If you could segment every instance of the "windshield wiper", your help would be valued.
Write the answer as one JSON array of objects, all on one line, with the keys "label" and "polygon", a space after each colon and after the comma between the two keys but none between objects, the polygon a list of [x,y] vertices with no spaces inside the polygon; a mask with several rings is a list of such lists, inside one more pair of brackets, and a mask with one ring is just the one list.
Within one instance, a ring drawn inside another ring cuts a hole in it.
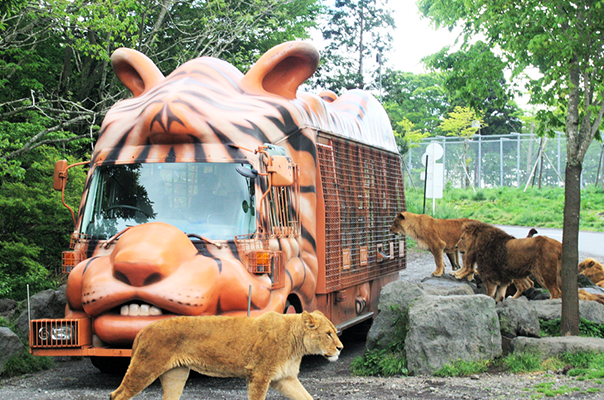
[{"label": "windshield wiper", "polygon": [[194,233],[187,233],[187,235],[189,238],[193,237],[201,240],[209,244],[211,244],[215,246],[219,249],[223,248],[222,247],[222,244],[216,242],[204,237]]}]

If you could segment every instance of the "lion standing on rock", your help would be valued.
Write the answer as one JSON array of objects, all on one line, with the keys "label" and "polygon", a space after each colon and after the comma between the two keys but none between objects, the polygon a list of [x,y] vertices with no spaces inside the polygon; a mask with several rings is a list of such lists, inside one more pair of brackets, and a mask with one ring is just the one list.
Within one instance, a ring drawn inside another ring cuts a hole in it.
[{"label": "lion standing on rock", "polygon": [[248,379],[248,399],[253,400],[264,400],[269,386],[291,400],[308,400],[312,398],[297,378],[302,357],[311,354],[322,355],[331,361],[337,360],[343,347],[333,324],[319,310],[311,313],[284,315],[272,311],[259,317],[230,317],[226,316],[176,317],[156,322],[141,330],[135,338],[130,366],[120,386],[110,396],[110,400],[125,400],[133,397],[159,378],[163,388],[163,400],[178,400],[181,395],[191,369],[202,374],[217,377],[239,377]]},{"label": "lion standing on rock", "polygon": [[459,258],[459,254],[456,248],[456,245],[460,237],[463,224],[474,220],[464,218],[456,219],[436,219],[428,215],[422,214],[416,214],[404,211],[397,214],[390,229],[395,234],[408,236],[415,240],[419,248],[430,251],[434,257],[436,269],[431,276],[443,276],[445,269],[445,265],[442,253],[446,253],[451,263],[453,270],[460,269]]},{"label": "lion standing on rock", "polygon": [[[487,287],[488,294],[498,302],[503,300],[507,287],[513,282],[525,282],[529,275],[534,276],[541,284],[547,288],[552,299],[561,297],[561,265],[562,243],[545,236],[537,236],[518,239],[508,234],[504,231],[492,225],[482,222],[474,221],[464,224],[457,247],[460,252],[464,253],[464,268],[454,273],[456,279],[461,279],[475,272],[473,266],[476,264],[476,271]],[[514,297],[518,298],[524,289],[517,285],[517,291]]]}]

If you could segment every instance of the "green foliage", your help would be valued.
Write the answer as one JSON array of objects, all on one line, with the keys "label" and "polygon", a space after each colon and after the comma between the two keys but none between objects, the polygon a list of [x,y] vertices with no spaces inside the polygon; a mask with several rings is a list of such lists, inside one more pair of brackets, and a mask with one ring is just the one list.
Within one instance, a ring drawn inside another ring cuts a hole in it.
[{"label": "green foliage", "polygon": [[351,374],[359,376],[383,376],[408,375],[406,356],[404,350],[404,345],[408,330],[408,314],[406,310],[402,310],[398,305],[393,305],[390,310],[394,316],[393,325],[395,328],[393,337],[388,349],[375,349],[367,352],[361,357],[355,358],[351,364]]},{"label": "green foliage", "polygon": [[542,382],[542,383],[535,385],[534,388],[537,393],[543,393],[547,397],[552,397],[565,394],[569,394],[576,391],[581,391],[577,388],[572,388],[568,386],[564,385],[559,387],[555,387],[555,382]]},{"label": "green foliage", "polygon": [[[31,355],[27,349],[28,343],[25,337],[19,335],[19,338],[25,347],[22,351],[10,358],[6,363],[3,369],[1,376],[7,377],[8,376],[16,376],[41,370],[52,368],[54,363],[51,357],[35,357]],[[0,327],[9,327],[13,332],[17,331],[14,324],[1,317],[0,318]]]},{"label": "green foliage", "polygon": [[367,78],[368,72],[377,73],[380,67],[373,62],[380,53],[383,60],[391,47],[392,38],[389,31],[396,26],[391,12],[387,7],[387,0],[336,0],[328,11],[328,20],[321,30],[326,43],[326,47],[322,55],[322,63],[314,79],[314,86],[331,90],[338,93],[345,89],[377,87],[377,77]]},{"label": "green foliage", "polygon": [[516,116],[521,112],[513,101],[513,90],[504,77],[504,71],[506,64],[500,57],[495,55],[487,44],[480,40],[462,50],[451,53],[447,47],[433,55],[426,57],[424,61],[428,67],[440,72],[443,80],[443,86],[451,104],[459,106],[467,106],[485,117],[485,123],[480,133],[486,135],[497,134],[507,134],[511,132],[517,132],[521,130],[521,121]]},{"label": "green foliage", "polygon": [[524,353],[520,354],[511,354],[499,360],[499,363],[508,371],[512,373],[523,373],[536,371],[540,368],[542,361],[542,355],[535,353]]},{"label": "green foliage", "polygon": [[[530,373],[550,371],[559,371],[563,369],[567,370],[567,376],[575,377],[579,380],[593,380],[595,385],[601,385],[604,374],[604,354],[592,352],[581,352],[577,353],[565,353],[543,360],[541,354],[533,353],[511,354],[498,360],[497,364],[504,369],[512,373]],[[558,386],[557,380],[551,380],[537,384],[527,392],[535,391],[531,398],[542,398],[542,396],[551,397],[574,392],[579,391],[579,389],[566,385]],[[597,386],[586,390],[587,393],[596,393],[602,390]]]},{"label": "green foliage", "polygon": [[[74,227],[71,215],[61,203],[61,193],[53,190],[52,186],[54,163],[62,157],[55,148],[40,147],[23,159],[25,168],[24,181],[13,179],[5,179],[0,186],[0,220],[4,229],[0,233],[0,297],[21,300],[26,297],[26,285],[30,284],[30,292],[35,293],[42,290],[56,287],[58,283],[56,278],[61,267],[61,253],[68,248],[70,235]],[[77,210],[85,178],[84,169],[78,167],[70,169],[65,201]]]},{"label": "green foliage", "polygon": [[406,358],[403,352],[394,353],[386,349],[380,350],[376,349],[371,351],[367,351],[363,357],[358,357],[353,360],[350,367],[352,375],[357,376],[382,376],[384,377],[400,375],[408,375]]},{"label": "green foliage", "polygon": [[[470,218],[493,224],[557,228],[561,229],[563,222],[564,196],[564,188],[530,188],[526,190],[508,187],[499,187],[488,189],[481,189],[475,193],[470,189],[458,189],[446,188],[443,192],[443,199],[437,200],[435,218]],[[604,190],[591,187],[582,190],[582,195],[580,229],[585,230],[600,231],[604,230],[604,219],[597,214],[601,212],[601,204],[604,204]],[[407,187],[405,194],[406,206],[408,211],[416,213],[423,213],[423,188],[414,189]]]},{"label": "green foliage", "polygon": [[26,348],[19,353],[8,360],[4,366],[2,373],[2,376],[6,377],[22,375],[28,373],[52,368],[55,364],[51,357],[32,356]]},{"label": "green foliage", "polygon": [[472,109],[467,107],[456,106],[454,110],[448,113],[448,116],[440,123],[439,128],[449,136],[457,136],[467,140],[477,133],[480,127],[484,126],[484,122],[482,116]]},{"label": "green foliage", "polygon": [[[580,317],[579,326],[579,336],[585,337],[604,338],[604,324],[598,324]],[[550,336],[560,336],[560,328],[561,318],[550,320],[540,320],[540,327],[541,335],[545,337]]]},{"label": "green foliage", "polygon": [[[429,133],[424,133],[414,128],[414,124],[406,118],[402,116],[402,119],[396,122],[394,129],[394,133],[396,142],[398,147],[401,154],[405,154],[410,148],[417,147],[421,141],[421,139],[427,137]],[[389,107],[393,103],[388,103],[386,107],[387,112]]]},{"label": "green foliage", "polygon": [[604,354],[600,353],[583,352],[571,354],[567,353],[561,356],[562,361],[574,367],[566,373],[570,376],[580,377],[586,380],[598,380],[604,378]]},{"label": "green foliage", "polygon": [[452,363],[444,365],[438,370],[434,372],[434,376],[445,377],[456,377],[469,376],[486,372],[488,369],[490,362],[489,360],[473,361],[458,360]]},{"label": "green foliage", "polygon": [[435,134],[441,119],[449,107],[449,101],[443,83],[441,75],[437,73],[423,74],[416,74],[388,69],[384,74],[382,79],[383,89],[382,102],[389,116],[394,130],[396,131],[397,123],[403,119],[410,120],[418,131]]}]

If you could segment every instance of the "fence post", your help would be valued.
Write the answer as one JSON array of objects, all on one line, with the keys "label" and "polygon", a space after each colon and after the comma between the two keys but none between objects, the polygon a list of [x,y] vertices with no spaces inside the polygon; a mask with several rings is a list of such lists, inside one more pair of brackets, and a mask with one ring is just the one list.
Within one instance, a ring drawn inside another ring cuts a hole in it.
[{"label": "fence post", "polygon": [[478,174],[477,179],[478,177],[477,185],[480,190],[482,188],[481,181],[481,177],[482,157],[481,140],[481,136],[482,135],[478,134],[478,161],[477,159],[478,165]]},{"label": "fence post", "polygon": [[503,142],[504,138],[500,136],[499,141],[500,139],[500,186],[502,187],[504,186],[503,177]]},{"label": "fence post", "polygon": [[517,133],[517,188],[520,188],[520,147],[521,149],[520,140],[520,133]]},{"label": "fence post", "polygon": [[[557,148],[557,157],[558,155],[557,162],[557,169],[560,173],[561,171],[561,135],[559,131],[557,134],[558,141],[557,142],[558,147]],[[558,185],[560,186],[561,182],[560,175],[559,173]]]}]

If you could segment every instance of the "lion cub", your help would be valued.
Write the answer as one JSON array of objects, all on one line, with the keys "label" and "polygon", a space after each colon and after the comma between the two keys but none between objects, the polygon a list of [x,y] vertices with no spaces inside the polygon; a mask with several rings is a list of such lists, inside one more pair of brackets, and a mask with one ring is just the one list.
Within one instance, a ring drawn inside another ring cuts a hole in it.
[{"label": "lion cub", "polygon": [[257,317],[229,317],[225,316],[175,317],[150,324],[138,333],[133,344],[133,352],[130,364],[121,384],[110,396],[111,400],[130,399],[151,384],[159,377],[162,385],[164,400],[176,400],[180,398],[190,370],[214,377],[235,377],[246,378],[248,383],[248,399],[261,400],[265,398],[269,386],[288,398],[295,400],[313,399],[297,379],[302,356],[312,354],[322,355],[331,361],[337,360],[343,346],[338,337],[335,326],[319,310],[309,313],[283,315],[272,311]]}]

